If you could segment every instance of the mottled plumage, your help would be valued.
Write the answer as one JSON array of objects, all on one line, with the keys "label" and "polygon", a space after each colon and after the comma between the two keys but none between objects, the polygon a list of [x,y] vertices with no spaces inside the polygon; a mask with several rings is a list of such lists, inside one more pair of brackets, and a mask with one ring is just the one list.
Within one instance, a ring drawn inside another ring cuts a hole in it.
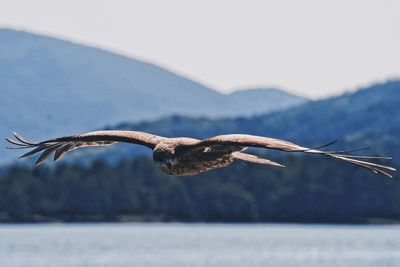
[{"label": "mottled plumage", "polygon": [[264,164],[282,167],[284,166],[276,162],[243,152],[249,147],[254,147],[279,150],[290,152],[298,152],[321,155],[349,162],[367,169],[376,173],[391,177],[388,171],[396,171],[393,167],[365,161],[369,159],[391,159],[386,157],[355,156],[347,154],[352,151],[323,151],[318,148],[311,148],[303,147],[287,141],[265,137],[241,134],[221,135],[202,140],[184,137],[178,138],[167,138],[142,132],[132,131],[111,131],[96,131],[83,134],[52,139],[36,143],[29,142],[16,133],[14,133],[15,140],[5,138],[8,142],[14,145],[13,149],[33,149],[19,158],[27,157],[40,152],[42,152],[35,164],[40,164],[54,153],[54,161],[59,160],[69,151],[82,147],[99,146],[107,146],[119,142],[143,145],[153,150],[153,159],[160,169],[169,175],[180,176],[193,175],[216,168],[226,167],[236,160],[240,160],[260,164]]}]

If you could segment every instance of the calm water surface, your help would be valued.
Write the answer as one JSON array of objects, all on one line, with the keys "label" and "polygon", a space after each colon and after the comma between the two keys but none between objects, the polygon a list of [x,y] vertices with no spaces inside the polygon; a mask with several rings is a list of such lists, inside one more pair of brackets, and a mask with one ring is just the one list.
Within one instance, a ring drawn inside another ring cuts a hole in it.
[{"label": "calm water surface", "polygon": [[210,266],[221,267],[252,266],[294,267],[299,266],[316,267],[326,266],[331,267],[373,267],[400,266],[400,226],[343,226],[252,224],[153,224],[126,223],[122,224],[72,224],[0,225],[0,267],[7,267],[93,267],[103,266],[112,267],[142,266],[155,267]]}]

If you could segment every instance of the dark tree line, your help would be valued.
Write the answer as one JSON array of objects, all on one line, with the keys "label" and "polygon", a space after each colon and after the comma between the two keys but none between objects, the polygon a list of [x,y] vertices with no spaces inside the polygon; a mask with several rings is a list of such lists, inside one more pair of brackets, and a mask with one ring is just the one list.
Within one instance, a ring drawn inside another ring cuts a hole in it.
[{"label": "dark tree line", "polygon": [[54,168],[40,167],[13,166],[0,175],[0,221],[44,221],[51,220],[74,221],[110,221],[133,220],[182,221],[207,221],[246,222],[269,221],[347,222],[400,221],[400,182],[396,179],[391,179],[371,174],[367,171],[345,163],[319,158],[299,155],[276,159],[289,167],[283,168],[250,165],[243,163],[236,163],[229,167],[190,177],[169,177],[159,171],[149,158],[140,158],[130,161],[122,161],[114,165],[109,165],[101,161],[96,161],[87,167],[72,165],[58,164]]}]

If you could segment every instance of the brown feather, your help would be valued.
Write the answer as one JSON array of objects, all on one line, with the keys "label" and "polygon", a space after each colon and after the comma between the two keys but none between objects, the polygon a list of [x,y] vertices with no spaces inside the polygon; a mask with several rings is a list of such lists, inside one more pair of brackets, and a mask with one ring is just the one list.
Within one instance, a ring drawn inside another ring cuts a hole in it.
[{"label": "brown feather", "polygon": [[36,153],[41,151],[47,148],[45,147],[47,146],[41,145],[43,146],[40,146],[26,153],[19,157],[19,159],[31,156],[31,155],[36,154]]}]

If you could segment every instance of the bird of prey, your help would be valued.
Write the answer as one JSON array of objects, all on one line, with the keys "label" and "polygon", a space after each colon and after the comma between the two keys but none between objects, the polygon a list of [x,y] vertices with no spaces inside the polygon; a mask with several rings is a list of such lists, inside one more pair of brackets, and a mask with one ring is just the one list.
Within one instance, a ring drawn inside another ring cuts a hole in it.
[{"label": "bird of prey", "polygon": [[33,149],[19,158],[28,157],[41,151],[41,155],[37,158],[36,165],[42,163],[54,152],[54,161],[59,160],[69,151],[82,147],[99,146],[107,146],[119,142],[143,145],[153,150],[153,160],[163,172],[175,176],[184,176],[193,175],[213,169],[227,166],[236,160],[282,167],[284,166],[273,161],[243,152],[248,148],[252,147],[279,150],[289,152],[299,152],[311,154],[316,154],[349,162],[367,169],[375,173],[393,177],[387,171],[396,171],[396,168],[367,161],[373,159],[391,159],[387,157],[379,157],[357,156],[348,154],[354,151],[324,151],[320,149],[335,142],[316,148],[308,148],[283,140],[259,136],[243,134],[232,134],[215,136],[202,140],[187,137],[167,138],[143,132],[133,131],[107,130],[105,131],[95,131],[82,134],[57,138],[34,143],[28,141],[18,134],[14,132],[15,139],[4,138],[17,149]]}]

